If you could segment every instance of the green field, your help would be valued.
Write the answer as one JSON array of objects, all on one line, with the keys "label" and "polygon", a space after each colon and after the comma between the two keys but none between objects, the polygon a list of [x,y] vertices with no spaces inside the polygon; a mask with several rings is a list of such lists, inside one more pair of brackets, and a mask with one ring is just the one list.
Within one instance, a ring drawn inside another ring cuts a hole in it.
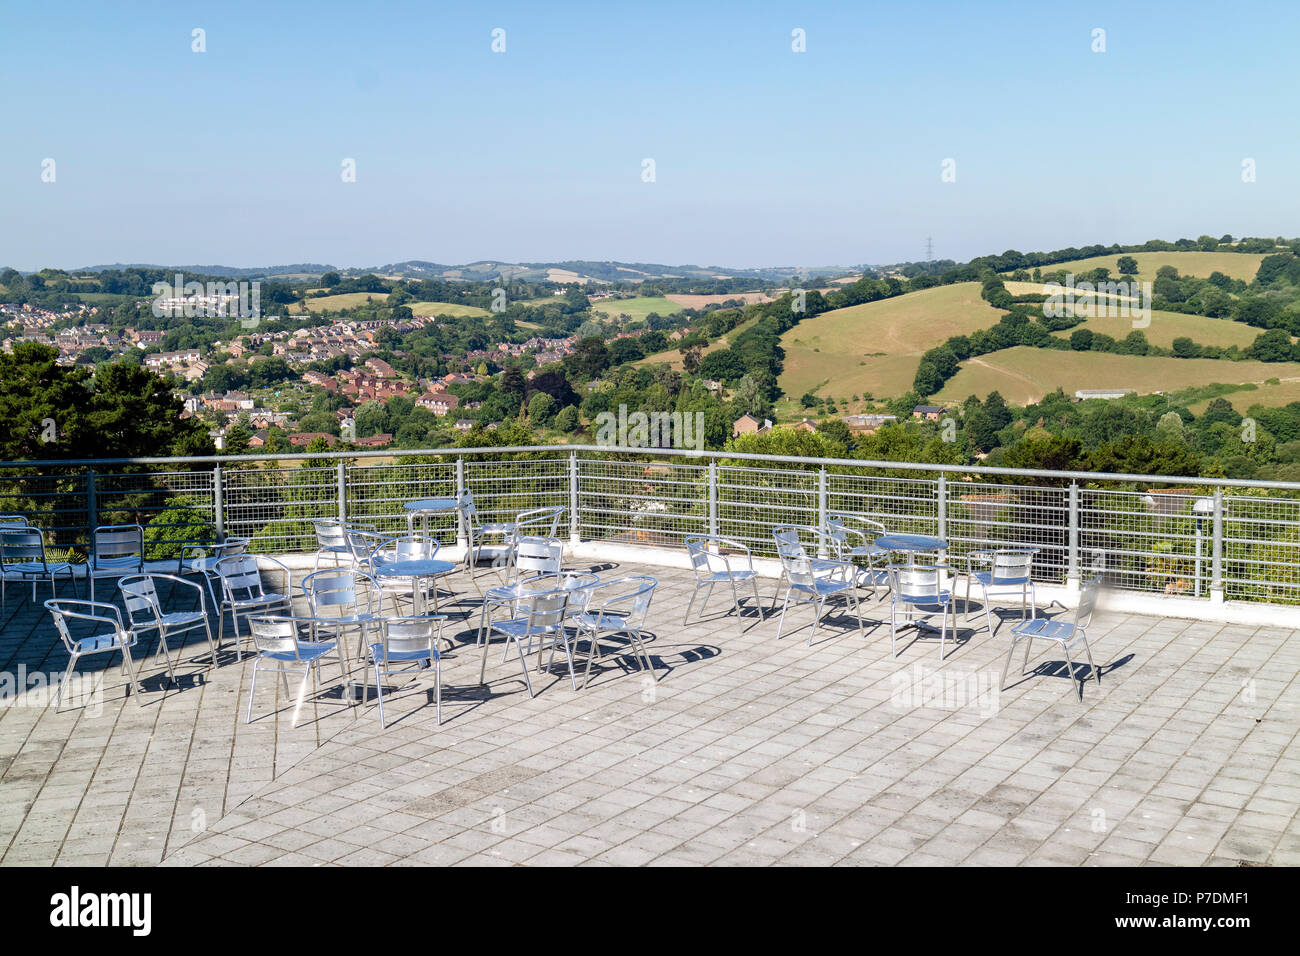
[{"label": "green field", "polygon": [[[371,300],[378,303],[386,301],[389,293],[353,292],[355,293],[344,293],[316,298],[309,298],[305,300],[306,309],[312,312],[321,312],[327,310],[338,310],[357,307]],[[295,306],[296,311],[301,311],[300,307]]]},{"label": "green field", "polygon": [[416,302],[407,304],[415,316],[451,316],[455,317],[470,316],[485,316],[491,314],[486,309],[459,304],[435,302]]},{"label": "green field", "polygon": [[826,385],[819,394],[838,397],[867,393],[883,399],[909,391],[922,353],[953,336],[991,327],[1005,314],[981,299],[979,283],[970,282],[928,289],[895,298],[834,310],[803,321],[782,335],[781,343],[786,355],[779,383],[788,396],[797,397]]},{"label": "green field", "polygon": [[649,314],[653,312],[665,317],[682,311],[682,307],[661,296],[645,296],[626,299],[606,299],[592,302],[591,308],[593,313],[602,313],[609,318],[614,318],[625,313],[633,320],[645,320]]},{"label": "green field", "polygon": [[1133,331],[1141,331],[1151,344],[1169,349],[1175,337],[1188,337],[1198,344],[1222,347],[1237,346],[1244,349],[1250,345],[1263,330],[1232,320],[1152,310],[1149,326],[1135,330],[1133,317],[1101,316],[1087,319],[1075,328],[1056,333],[1057,337],[1068,338],[1077,328],[1084,328],[1122,340]]},{"label": "green field", "polygon": [[[1240,414],[1247,414],[1251,406],[1281,407],[1300,400],[1300,379],[1280,376],[1283,380],[1274,385],[1262,384],[1255,388],[1227,394],[1221,397],[1228,401]],[[1196,415],[1200,415],[1208,405],[1210,400],[1206,399],[1187,406]]]},{"label": "green field", "polygon": [[[674,343],[670,348],[662,352],[656,353],[632,364],[636,366],[651,364],[666,364],[679,371],[684,370],[684,359]],[[710,343],[701,350],[701,357],[718,350],[729,347],[735,337],[747,330],[757,323],[758,319],[754,318],[741,323],[729,332]]]},{"label": "green field", "polygon": [[[1212,272],[1219,271],[1235,279],[1252,280],[1264,255],[1226,252],[1172,251],[1158,252],[1123,253],[1040,266],[1043,272],[1063,270],[1068,272],[1081,273],[1100,267],[1108,267],[1112,279],[1118,281],[1125,279],[1154,282],[1157,271],[1162,265],[1173,265],[1181,275],[1208,278]],[[1139,272],[1137,276],[1122,276],[1118,274],[1117,260],[1122,254],[1131,256],[1138,262]]]},{"label": "green field", "polygon": [[983,397],[995,389],[1010,403],[1022,405],[1036,401],[1059,386],[1069,395],[1079,389],[1132,389],[1142,394],[1218,383],[1262,383],[1270,378],[1300,379],[1300,364],[1120,355],[1096,352],[1053,351],[1021,346],[973,358],[963,363],[961,369],[934,398],[935,403],[956,403],[973,394]]}]

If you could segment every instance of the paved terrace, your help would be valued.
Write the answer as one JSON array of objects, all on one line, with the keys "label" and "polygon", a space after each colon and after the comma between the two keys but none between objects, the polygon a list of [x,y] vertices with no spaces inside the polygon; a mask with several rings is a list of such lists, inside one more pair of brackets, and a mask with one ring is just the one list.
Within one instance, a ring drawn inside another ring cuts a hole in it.
[{"label": "paved terrace", "polygon": [[[634,864],[876,864],[1223,865],[1300,863],[1300,646],[1294,630],[1101,613],[1090,635],[1103,682],[1088,681],[1081,706],[1059,659],[1043,644],[1029,675],[995,700],[991,695],[1007,649],[1006,630],[990,638],[981,613],[960,626],[960,644],[941,665],[935,640],[919,640],[890,657],[886,605],[868,605],[865,640],[845,617],[833,617],[808,648],[806,627],[776,641],[776,623],[746,610],[742,635],[719,593],[703,623],[680,624],[692,583],[688,571],[608,562],[597,570],[655,574],[661,581],[649,621],[660,684],[610,662],[575,694],[561,668],[537,681],[537,699],[527,697],[516,660],[502,664],[499,645],[490,657],[487,688],[479,687],[474,635],[479,596],[462,573],[450,578],[456,652],[444,662],[444,725],[436,726],[431,678],[391,702],[389,729],[381,730],[374,707],[348,707],[337,690],[304,707],[301,726],[289,727],[293,702],[261,681],[252,724],[243,723],[252,663],[227,649],[210,673],[202,638],[187,643],[180,687],[168,687],[163,659],[151,652],[143,660],[144,707],[127,697],[119,668],[89,658],[79,666],[103,674],[101,705],[55,714],[35,691],[0,711],[0,862],[7,865]],[[67,660],[44,611],[14,587],[0,640],[0,667],[61,671]],[[769,607],[774,581],[761,588]],[[807,622],[807,607],[787,623]]]}]

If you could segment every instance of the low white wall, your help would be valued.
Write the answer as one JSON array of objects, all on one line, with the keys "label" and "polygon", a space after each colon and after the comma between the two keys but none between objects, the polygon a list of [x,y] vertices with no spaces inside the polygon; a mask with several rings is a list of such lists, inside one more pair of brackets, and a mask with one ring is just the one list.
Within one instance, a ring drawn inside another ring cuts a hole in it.
[{"label": "low white wall", "polygon": [[[1210,600],[1115,589],[1105,591],[1101,605],[1106,611],[1222,623],[1285,627],[1300,630],[1300,607],[1295,608],[1261,603]],[[591,541],[567,544],[566,559],[578,562],[609,562],[652,565],[687,570],[691,567],[687,553],[682,549]],[[1036,593],[1039,608],[1054,605],[1072,609],[1077,605],[1078,590],[1061,585],[1037,584]],[[277,559],[296,572],[313,570],[314,554],[275,555]],[[780,562],[775,559],[755,556],[753,562],[756,572],[763,578],[774,579],[780,576]],[[464,545],[452,545],[440,549],[439,558],[458,562],[464,555]],[[965,581],[959,579],[956,590],[959,596],[965,594]],[[322,558],[322,568],[333,563]]]}]

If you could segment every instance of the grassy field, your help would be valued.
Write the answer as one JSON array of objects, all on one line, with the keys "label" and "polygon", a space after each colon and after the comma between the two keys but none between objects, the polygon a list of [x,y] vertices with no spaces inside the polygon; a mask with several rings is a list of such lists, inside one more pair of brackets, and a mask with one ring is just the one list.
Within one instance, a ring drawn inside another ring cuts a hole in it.
[{"label": "grassy field", "polygon": [[[632,364],[636,366],[651,364],[666,364],[681,372],[684,368],[683,357],[674,344],[670,349],[647,357]],[[704,347],[701,351],[701,357],[705,356],[714,351],[729,347],[731,342],[739,335],[754,325],[759,320],[755,318],[743,322],[730,331]]]},{"label": "grassy field", "polygon": [[1262,383],[1270,378],[1300,379],[1300,363],[1233,362],[1218,360],[1118,355],[1103,353],[1041,350],[1029,347],[1017,347],[968,360],[935,398],[937,403],[959,402],[973,393],[982,397],[996,389],[1011,404],[1032,403],[1059,386],[1069,395],[1079,389],[1131,388],[1142,394],[1219,383]]},{"label": "grassy field", "polygon": [[929,289],[896,298],[839,309],[803,321],[781,337],[786,356],[779,384],[794,399],[827,383],[819,394],[839,398],[868,392],[880,399],[909,391],[922,353],[952,336],[994,326],[1004,313],[980,298],[980,285],[972,282]]},{"label": "grassy field", "polygon": [[[356,293],[344,293],[316,298],[305,299],[306,310],[313,312],[321,312],[327,310],[337,310],[359,306],[370,300],[381,303],[387,300],[389,293],[354,292]],[[302,311],[295,303],[294,310]]]},{"label": "grassy field", "polygon": [[[1300,400],[1300,378],[1276,376],[1283,379],[1276,385],[1262,384],[1255,388],[1227,394],[1222,396],[1227,401],[1241,414],[1246,415],[1251,406],[1281,407]],[[1187,406],[1196,415],[1201,414],[1209,404],[1210,398]]]},{"label": "grassy field", "polygon": [[776,297],[766,292],[749,292],[745,293],[719,294],[671,294],[665,297],[679,307],[699,309],[711,304],[720,304],[730,301],[741,301],[746,305],[773,301]]},{"label": "grassy field", "polygon": [[421,316],[485,316],[491,314],[486,309],[459,304],[455,304],[436,302],[416,302],[408,304],[414,315]]},{"label": "grassy field", "polygon": [[648,315],[653,312],[663,316],[672,315],[682,311],[682,307],[661,296],[646,296],[627,299],[608,299],[593,301],[591,307],[594,314],[602,313],[609,318],[615,318],[621,314],[626,314],[634,320],[645,320]]},{"label": "grassy field", "polygon": [[[1250,345],[1263,330],[1230,320],[1159,311],[1152,311],[1149,326],[1139,329],[1153,345],[1168,348],[1176,337],[1188,337],[1198,344],[1225,347],[1236,345],[1243,349]],[[1089,318],[1076,328],[1056,333],[1057,337],[1068,338],[1077,328],[1086,328],[1121,340],[1134,330],[1133,317],[1109,316]]]},{"label": "grassy field", "polygon": [[[1223,252],[1173,251],[1169,252],[1146,252],[1110,255],[1054,264],[1041,267],[1044,272],[1063,270],[1078,273],[1101,267],[1109,268],[1113,280],[1132,279],[1154,282],[1157,270],[1164,265],[1171,265],[1178,269],[1179,274],[1207,278],[1215,271],[1249,282],[1253,278],[1264,255]],[[1118,275],[1117,261],[1120,255],[1130,255],[1138,262],[1139,272],[1135,278]]]}]

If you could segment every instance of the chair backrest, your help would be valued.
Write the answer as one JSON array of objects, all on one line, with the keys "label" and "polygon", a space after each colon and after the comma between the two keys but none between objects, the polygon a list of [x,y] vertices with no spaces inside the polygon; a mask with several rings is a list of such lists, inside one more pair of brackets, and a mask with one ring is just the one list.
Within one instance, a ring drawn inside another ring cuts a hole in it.
[{"label": "chair backrest", "polygon": [[313,519],[318,549],[324,551],[346,551],[348,547],[348,530],[345,524],[338,519]]},{"label": "chair backrest", "polygon": [[697,579],[701,579],[712,571],[711,562],[716,555],[710,551],[708,539],[696,537],[686,537],[685,542],[689,559]]},{"label": "chair backrest", "polygon": [[374,559],[381,564],[410,560],[426,560],[435,558],[440,548],[440,544],[435,538],[414,534],[385,538],[373,553]]},{"label": "chair backrest", "polygon": [[254,598],[262,598],[266,594],[262,580],[257,557],[251,554],[240,554],[223,558],[213,567],[222,583],[223,589],[229,599]]},{"label": "chair backrest", "polygon": [[437,653],[436,641],[442,624],[441,619],[426,617],[404,617],[383,619],[381,630],[382,660],[386,662],[390,654],[428,651],[435,657]]},{"label": "chair backrest", "polygon": [[552,590],[539,592],[524,598],[520,601],[527,607],[528,627],[530,632],[538,629],[553,628],[562,625],[567,615],[568,604],[575,591],[561,587]]},{"label": "chair backrest", "polygon": [[784,573],[792,585],[803,588],[815,585],[815,579],[809,558],[799,535],[800,529],[793,526],[784,526],[774,529],[773,534]]},{"label": "chair backrest", "polygon": [[138,525],[98,526],[93,533],[92,539],[94,568],[99,569],[124,568],[134,567],[140,569],[143,565],[143,528]]},{"label": "chair backrest", "polygon": [[299,639],[297,629],[297,623],[293,618],[281,616],[257,616],[249,619],[249,626],[257,651],[261,654],[279,654],[292,653],[295,658],[299,657]]},{"label": "chair backrest", "polygon": [[326,611],[333,611],[340,617],[363,611],[368,612],[372,610],[373,598],[379,587],[374,578],[364,572],[351,570],[328,569],[309,574],[302,582],[302,588],[307,598],[313,617],[326,617]]},{"label": "chair backrest", "polygon": [[458,507],[469,522],[472,528],[473,521],[477,519],[477,511],[472,492],[467,490],[462,492],[458,499]]},{"label": "chair backrest", "polygon": [[28,526],[27,528],[0,530],[0,568],[6,563],[38,563],[43,566],[47,565],[42,533],[39,529]]},{"label": "chair backrest", "polygon": [[601,582],[591,590],[591,600],[601,609],[621,613],[635,626],[643,625],[649,610],[657,584],[657,579],[648,575],[631,575]]},{"label": "chair backrest", "polygon": [[557,534],[561,520],[568,508],[560,506],[534,509],[518,514],[515,522],[520,534],[526,534],[525,529],[537,529],[536,536],[555,538]]},{"label": "chair backrest", "polygon": [[1103,576],[1098,573],[1081,588],[1080,597],[1075,616],[1075,628],[1085,630],[1090,626],[1093,615],[1096,609],[1102,587]]},{"label": "chair backrest", "polygon": [[134,627],[144,622],[147,614],[149,624],[157,624],[162,616],[161,605],[153,578],[148,575],[137,575],[122,578],[119,587],[128,616]]},{"label": "chair backrest", "polygon": [[1003,584],[1019,584],[1030,580],[1034,551],[1030,549],[999,549],[993,553],[991,580],[994,585]]},{"label": "chair backrest", "polygon": [[563,560],[563,542],[557,538],[537,537],[519,537],[516,543],[514,558],[514,567],[517,574],[539,575],[546,574],[559,576]]},{"label": "chair backrest", "polygon": [[926,599],[940,600],[946,577],[947,569],[936,566],[915,565],[911,566],[890,565],[888,569],[891,580],[891,595],[895,601],[902,600],[916,601]]},{"label": "chair backrest", "polygon": [[13,514],[11,515],[0,515],[0,530],[23,530],[31,525],[25,515]]},{"label": "chair backrest", "polygon": [[68,624],[68,620],[84,620],[109,625],[122,643],[129,645],[133,644],[135,638],[124,628],[117,606],[108,603],[74,599],[51,599],[44,603],[45,608],[50,611],[55,628],[69,653],[77,653],[83,650],[72,636]]}]

